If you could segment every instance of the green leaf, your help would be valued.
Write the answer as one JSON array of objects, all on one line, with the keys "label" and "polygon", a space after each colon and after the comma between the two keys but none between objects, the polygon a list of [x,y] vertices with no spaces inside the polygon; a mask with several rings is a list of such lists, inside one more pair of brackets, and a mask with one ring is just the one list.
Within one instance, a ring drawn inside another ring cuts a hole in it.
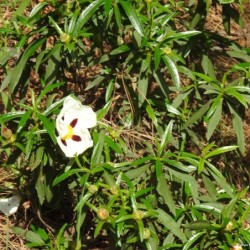
[{"label": "green leaf", "polygon": [[65,231],[67,230],[65,230],[68,225],[66,222],[60,229],[56,236],[56,241],[57,249],[59,250],[63,249],[60,247],[64,244],[65,240],[66,240],[64,234],[65,236]]},{"label": "green leaf", "polygon": [[199,210],[208,212],[212,214],[213,213],[218,214],[216,215],[220,215],[223,208],[223,204],[219,203],[205,203],[201,204],[198,204],[193,206],[193,208]]},{"label": "green leaf", "polygon": [[140,241],[143,242],[144,230],[144,226],[143,221],[139,220],[136,221],[136,222],[138,226],[139,232]]},{"label": "green leaf", "polygon": [[210,197],[211,197],[211,198],[214,203],[217,199],[217,192],[216,188],[214,184],[210,179],[209,177],[204,174],[202,174],[202,177],[205,188],[208,192]]},{"label": "green leaf", "polygon": [[138,82],[138,98],[139,106],[140,108],[143,104],[146,98],[148,89],[148,78],[145,74],[141,74]]},{"label": "green leaf", "polygon": [[97,118],[99,122],[102,118],[104,118],[108,112],[110,108],[112,103],[112,99],[110,100],[106,103],[104,107],[96,112],[97,114]]},{"label": "green leaf", "polygon": [[148,165],[144,165],[139,167],[133,168],[131,168],[128,170],[123,171],[126,173],[126,177],[128,177],[130,181],[131,181],[135,184],[137,183],[145,177],[145,173],[149,166]]},{"label": "green leaf", "polygon": [[211,222],[209,222],[205,220],[195,220],[197,221],[192,221],[191,223],[183,225],[186,228],[192,230],[201,230],[203,229],[208,230],[213,228],[210,223]]},{"label": "green leaf", "polygon": [[197,35],[203,33],[200,31],[186,31],[182,32],[174,33],[174,34],[167,37],[167,39],[176,39],[185,38],[189,38],[189,37]]},{"label": "green leaf", "polygon": [[216,155],[222,154],[228,152],[235,150],[238,147],[236,146],[223,146],[225,147],[221,147],[217,148],[214,150],[205,155],[206,160],[207,159]]},{"label": "green leaf", "polygon": [[157,118],[155,112],[155,111],[148,103],[146,106],[146,111],[149,117],[152,121],[156,128],[158,125],[158,123]]},{"label": "green leaf", "polygon": [[211,61],[207,55],[203,55],[202,57],[202,61],[201,63],[204,73],[214,79],[216,79],[216,75],[214,69],[212,61]]},{"label": "green leaf", "polygon": [[41,113],[37,113],[37,116],[39,120],[41,120],[44,126],[44,127],[47,131],[51,138],[54,143],[55,145],[57,141],[56,139],[55,132],[55,128],[53,123],[47,118],[42,114]]},{"label": "green leaf", "polygon": [[107,104],[108,100],[109,102],[111,98],[114,93],[115,82],[112,80],[111,80],[108,85],[107,88],[105,95],[105,100]]},{"label": "green leaf", "polygon": [[30,110],[28,111],[26,111],[25,114],[23,114],[20,120],[18,125],[17,132],[18,133],[22,130],[23,126],[25,126],[26,123],[28,119],[29,119],[31,114],[32,114],[32,111]]},{"label": "green leaf", "polygon": [[121,16],[120,10],[118,4],[117,6],[117,2],[114,2],[114,11],[116,24],[118,28],[118,30],[121,30],[122,25]]},{"label": "green leaf", "polygon": [[231,89],[226,89],[225,91],[231,100],[231,97],[233,97],[239,101],[246,109],[247,107],[247,100],[243,97],[245,96],[240,93],[234,88],[229,88]]},{"label": "green leaf", "polygon": [[56,81],[59,73],[60,72],[61,56],[61,47],[57,47],[57,50],[53,50],[53,54],[49,54],[51,55],[49,59],[48,60],[46,67],[46,72],[44,78],[45,82],[48,84],[50,84]]},{"label": "green leaf", "polygon": [[45,87],[43,89],[37,99],[36,104],[38,105],[43,97],[47,94],[54,89],[59,87],[63,85],[65,83],[63,82],[59,82],[54,84],[49,84]]},{"label": "green leaf", "polygon": [[186,236],[181,229],[180,225],[168,214],[164,211],[162,209],[158,208],[157,210],[158,214],[158,218],[157,219],[158,223],[162,224],[163,226],[167,228],[183,242],[186,242],[187,240]]},{"label": "green leaf", "polygon": [[237,194],[233,197],[229,203],[230,204],[225,205],[223,209],[222,210],[222,218],[225,220],[232,220],[235,215],[234,212],[236,204],[237,200],[238,201],[240,194],[239,192],[238,194]]},{"label": "green leaf", "polygon": [[232,122],[233,124],[234,131],[237,137],[237,143],[239,147],[239,149],[243,156],[245,153],[246,147],[245,142],[244,125],[242,118],[239,114],[239,111],[236,110],[232,108],[233,107],[229,104],[230,111],[233,116]]},{"label": "green leaf", "polygon": [[1,124],[14,119],[17,118],[22,117],[25,113],[25,111],[16,111],[14,112],[10,112],[6,114],[0,114],[0,124]]},{"label": "green leaf", "polygon": [[41,146],[36,150],[35,155],[35,160],[32,164],[32,168],[31,166],[32,170],[33,170],[37,167],[39,166],[43,159],[44,153],[44,148],[45,147]]},{"label": "green leaf", "polygon": [[165,55],[162,57],[165,64],[172,78],[174,84],[179,90],[180,86],[180,79],[179,75],[178,70],[174,62],[166,55]]},{"label": "green leaf", "polygon": [[100,164],[102,160],[102,155],[104,144],[104,132],[103,129],[100,133],[99,131],[98,140],[98,141],[94,147],[91,158],[91,165],[93,166],[97,164]]},{"label": "green leaf", "polygon": [[86,172],[85,170],[81,169],[73,169],[69,170],[66,172],[56,177],[53,182],[53,186],[59,185],[58,184],[71,176],[81,172]]},{"label": "green leaf", "polygon": [[162,74],[159,70],[158,71],[154,71],[153,74],[153,75],[155,79],[159,85],[162,91],[167,98],[168,96],[170,92],[170,91]]},{"label": "green leaf", "polygon": [[44,245],[45,243],[41,236],[38,234],[29,230],[28,230],[25,235],[26,240],[32,243],[35,243],[37,245]]},{"label": "green leaf", "polygon": [[207,161],[206,160],[206,164],[208,167],[207,169],[209,172],[213,177],[220,187],[225,190],[226,193],[231,197],[233,196],[232,189],[232,188],[227,182],[225,178],[217,168],[209,162]]},{"label": "green leaf", "polygon": [[207,140],[209,141],[215,130],[221,119],[222,113],[222,107],[223,99],[221,98],[218,103],[216,107],[214,107],[215,109],[214,113],[212,115],[209,119],[208,124],[206,136]]},{"label": "green leaf", "polygon": [[76,211],[80,209],[82,209],[82,208],[90,198],[93,194],[89,192],[87,193],[82,197],[81,196],[80,200],[74,209],[74,211]]},{"label": "green leaf", "polygon": [[76,11],[76,13],[75,11],[71,17],[67,30],[65,30],[65,32],[71,35],[73,34],[77,19],[78,15],[78,11]]},{"label": "green leaf", "polygon": [[[8,48],[8,50],[0,51],[0,65],[4,65],[7,61],[13,57],[17,56],[18,57],[20,53],[19,49],[15,48]],[[9,35],[9,32],[8,33]]]},{"label": "green leaf", "polygon": [[122,152],[122,151],[120,147],[120,145],[113,141],[110,137],[106,136],[105,137],[105,143],[111,148],[118,154],[121,154]]},{"label": "green leaf", "polygon": [[65,98],[63,98],[58,101],[49,106],[42,114],[42,115],[46,117],[47,116],[53,112],[55,110],[62,105]]},{"label": "green leaf", "polygon": [[124,1],[120,0],[119,2],[122,6],[131,23],[133,26],[141,36],[144,36],[144,31],[139,19],[134,9],[128,1]]},{"label": "green leaf", "polygon": [[156,47],[154,53],[154,69],[157,70],[160,64],[161,58],[161,49],[158,47]]},{"label": "green leaf", "polygon": [[103,82],[104,79],[105,81],[105,77],[101,75],[97,76],[90,84],[89,83],[85,89],[86,90],[88,90],[96,86],[97,86],[102,82]]},{"label": "green leaf", "polygon": [[1,92],[5,87],[9,86],[10,93],[13,93],[22,75],[24,69],[28,60],[36,51],[46,40],[46,38],[43,38],[41,39],[36,40],[29,45],[23,53],[19,61],[12,71],[8,71],[10,72],[6,75],[10,77],[8,79],[8,77],[4,80],[0,89]]},{"label": "green leaf", "polygon": [[42,9],[47,5],[49,4],[46,2],[41,2],[37,4],[36,3],[35,7],[33,7],[29,15],[29,17],[28,22],[30,23],[33,18],[34,20],[37,16],[37,20],[40,17]]},{"label": "green leaf", "polygon": [[182,248],[183,250],[194,249],[192,246],[196,243],[200,244],[199,243],[201,242],[200,237],[207,233],[205,232],[200,232],[196,234],[192,236],[191,236],[185,244],[183,248]]},{"label": "green leaf", "polygon": [[166,206],[168,206],[173,215],[176,215],[175,206],[174,200],[173,199],[168,185],[164,176],[162,175],[158,178],[157,182],[158,181],[157,187],[157,191],[162,197],[164,201]]},{"label": "green leaf", "polygon": [[173,123],[175,122],[172,120],[171,119],[161,139],[161,142],[159,150],[159,154],[160,156],[168,143],[172,135]]},{"label": "green leaf", "polygon": [[184,125],[184,129],[187,128],[194,123],[203,117],[203,116],[207,111],[209,109],[210,105],[213,100],[210,100],[205,104],[197,111],[190,117]]},{"label": "green leaf", "polygon": [[126,52],[130,50],[130,47],[128,45],[124,44],[125,45],[122,45],[116,48],[110,52],[110,55],[115,55],[120,54]]},{"label": "green leaf", "polygon": [[112,3],[114,1],[110,0],[105,0],[104,8],[105,10],[105,14],[108,15],[111,9]]},{"label": "green leaf", "polygon": [[102,4],[104,4],[105,1],[103,0],[96,0],[90,4],[83,10],[78,19],[75,25],[73,34],[76,35],[80,34],[83,27],[87,22],[89,19],[93,17],[93,15]]},{"label": "green leaf", "polygon": [[23,12],[27,7],[30,3],[30,0],[22,0],[18,6],[17,4],[18,8],[14,13],[14,15],[15,17],[21,15]]},{"label": "green leaf", "polygon": [[44,203],[45,199],[46,180],[46,177],[44,173],[43,174],[43,169],[42,166],[39,170],[39,175],[36,182],[35,187],[39,201],[40,204],[42,205]]},{"label": "green leaf", "polygon": [[107,221],[98,221],[97,225],[95,226],[94,237],[95,238],[96,238],[102,229],[104,225],[106,222]]}]

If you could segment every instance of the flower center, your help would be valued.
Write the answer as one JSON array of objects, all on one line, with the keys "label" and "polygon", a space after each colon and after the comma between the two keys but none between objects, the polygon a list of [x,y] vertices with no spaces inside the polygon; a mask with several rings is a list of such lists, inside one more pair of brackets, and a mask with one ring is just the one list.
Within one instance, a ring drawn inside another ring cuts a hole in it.
[{"label": "flower center", "polygon": [[66,135],[61,138],[62,140],[66,140],[71,139],[74,134],[73,127],[69,125],[67,125],[67,127],[68,131]]}]

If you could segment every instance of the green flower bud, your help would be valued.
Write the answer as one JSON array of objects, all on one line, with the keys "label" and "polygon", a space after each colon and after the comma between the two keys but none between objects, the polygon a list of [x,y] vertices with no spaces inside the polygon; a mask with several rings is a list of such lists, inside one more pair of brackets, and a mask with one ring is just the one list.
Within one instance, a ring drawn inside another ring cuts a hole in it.
[{"label": "green flower bud", "polygon": [[99,208],[97,212],[97,215],[100,220],[106,220],[109,216],[109,211],[105,208]]},{"label": "green flower bud", "polygon": [[63,33],[60,34],[60,41],[64,43],[68,43],[70,41],[70,37],[69,34],[63,32]]},{"label": "green flower bud", "polygon": [[231,250],[243,250],[242,246],[241,245],[236,243],[237,244],[232,245],[230,249]]},{"label": "green flower bud", "polygon": [[167,55],[170,55],[172,53],[172,49],[168,47],[166,47],[162,49],[163,53]]},{"label": "green flower bud", "polygon": [[140,210],[134,210],[133,214],[133,218],[136,220],[142,220],[144,217],[144,212]]},{"label": "green flower bud", "polygon": [[118,186],[117,185],[113,185],[110,189],[110,191],[113,195],[117,195],[119,190]]},{"label": "green flower bud", "polygon": [[151,234],[149,229],[148,228],[144,228],[143,237],[143,239],[148,239],[149,238]]},{"label": "green flower bud", "polygon": [[12,131],[9,129],[5,127],[3,127],[1,133],[2,137],[6,139],[10,139],[12,136]]},{"label": "green flower bud", "polygon": [[226,225],[225,230],[225,231],[229,231],[229,232],[233,230],[234,228],[233,222],[232,221],[228,221],[230,222]]},{"label": "green flower bud", "polygon": [[98,187],[95,185],[90,185],[88,188],[89,192],[92,194],[96,193],[98,191]]}]

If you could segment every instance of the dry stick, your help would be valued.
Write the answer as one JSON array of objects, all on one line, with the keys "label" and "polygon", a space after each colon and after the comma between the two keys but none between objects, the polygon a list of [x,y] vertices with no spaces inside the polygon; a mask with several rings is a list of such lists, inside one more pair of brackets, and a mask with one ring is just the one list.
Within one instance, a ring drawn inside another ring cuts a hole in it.
[{"label": "dry stick", "polygon": [[39,209],[37,209],[37,214],[39,219],[45,227],[49,228],[48,229],[51,233],[55,233],[55,229],[48,225],[43,219],[41,215],[41,213]]}]

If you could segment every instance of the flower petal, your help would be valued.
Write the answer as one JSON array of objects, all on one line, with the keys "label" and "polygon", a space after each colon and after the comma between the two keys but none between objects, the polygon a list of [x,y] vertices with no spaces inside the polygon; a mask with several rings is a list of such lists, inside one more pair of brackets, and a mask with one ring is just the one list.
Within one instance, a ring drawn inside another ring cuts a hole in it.
[{"label": "flower petal", "polygon": [[61,124],[66,124],[66,126],[70,124],[73,120],[77,119],[77,125],[83,128],[91,128],[95,126],[96,126],[97,122],[96,113],[91,109],[93,108],[84,105],[78,100],[75,99],[70,96],[66,97],[68,98],[65,98],[63,107],[60,113],[57,118],[57,127],[61,127],[61,128],[65,127]]},{"label": "flower petal", "polygon": [[73,139],[70,139],[66,140],[66,145],[62,142],[61,137],[57,137],[57,141],[61,149],[64,153],[66,157],[73,157],[76,155],[82,154],[84,151],[93,146],[93,142],[92,140],[89,132],[88,129],[83,129],[79,132],[80,133],[75,135],[77,138],[77,140],[74,140],[74,136],[73,135]]},{"label": "flower petal", "polygon": [[79,113],[79,125],[86,128],[90,128],[95,127],[97,123],[97,119],[96,114],[91,108],[87,106],[83,106],[80,112]]}]

